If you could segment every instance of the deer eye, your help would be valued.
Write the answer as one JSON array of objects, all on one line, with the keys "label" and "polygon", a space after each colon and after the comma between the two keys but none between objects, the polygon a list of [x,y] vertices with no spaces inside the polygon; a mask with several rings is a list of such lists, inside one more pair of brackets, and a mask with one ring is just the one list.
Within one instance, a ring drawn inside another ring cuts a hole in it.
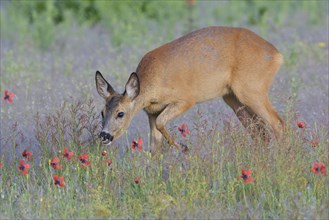
[{"label": "deer eye", "polygon": [[102,118],[104,118],[104,114],[102,110],[101,113]]},{"label": "deer eye", "polygon": [[124,112],[119,112],[117,116],[120,118],[122,118],[124,116]]}]

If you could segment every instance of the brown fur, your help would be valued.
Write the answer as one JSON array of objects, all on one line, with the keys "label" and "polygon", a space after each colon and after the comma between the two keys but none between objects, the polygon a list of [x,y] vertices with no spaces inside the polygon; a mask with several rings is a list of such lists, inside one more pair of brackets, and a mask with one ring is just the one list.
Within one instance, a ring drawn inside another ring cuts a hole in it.
[{"label": "brown fur", "polygon": [[208,27],[193,32],[164,45],[146,54],[138,65],[136,72],[139,83],[138,95],[132,99],[123,98],[119,105],[127,105],[131,106],[126,114],[129,114],[129,124],[132,117],[143,108],[149,117],[151,132],[151,146],[156,148],[160,143],[163,135],[171,145],[178,146],[165,128],[167,122],[183,113],[196,104],[219,97],[223,97],[225,102],[233,109],[246,128],[259,117],[263,121],[257,132],[264,133],[266,124],[270,127],[278,137],[281,132],[282,120],[273,108],[268,97],[269,88],[275,75],[283,61],[282,56],[274,46],[249,30],[242,28],[216,27]]}]

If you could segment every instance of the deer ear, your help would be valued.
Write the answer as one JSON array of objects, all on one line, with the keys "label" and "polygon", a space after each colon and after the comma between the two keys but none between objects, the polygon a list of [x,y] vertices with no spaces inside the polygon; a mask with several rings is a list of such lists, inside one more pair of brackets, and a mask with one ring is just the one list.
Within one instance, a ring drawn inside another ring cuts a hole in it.
[{"label": "deer ear", "polygon": [[140,91],[140,86],[138,77],[136,73],[134,71],[130,76],[130,77],[127,82],[125,88],[125,94],[132,100],[137,97]]},{"label": "deer ear", "polygon": [[111,86],[104,78],[100,72],[98,71],[96,71],[95,79],[96,83],[96,88],[100,96],[104,98],[105,99],[109,97],[111,95],[115,93],[114,89]]}]

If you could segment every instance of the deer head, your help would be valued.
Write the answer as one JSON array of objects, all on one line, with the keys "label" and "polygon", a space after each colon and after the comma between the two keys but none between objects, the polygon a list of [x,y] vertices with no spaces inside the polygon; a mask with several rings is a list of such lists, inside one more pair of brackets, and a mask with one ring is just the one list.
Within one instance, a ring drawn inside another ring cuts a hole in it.
[{"label": "deer head", "polygon": [[99,71],[97,71],[95,76],[96,84],[96,88],[100,96],[103,97],[105,101],[105,105],[101,113],[102,117],[102,130],[100,136],[102,143],[108,145],[114,140],[121,136],[124,131],[130,124],[132,118],[134,114],[136,106],[136,98],[139,94],[140,90],[140,86],[138,77],[135,72],[131,74],[125,86],[125,91],[121,94],[115,91],[109,83],[107,82]]}]

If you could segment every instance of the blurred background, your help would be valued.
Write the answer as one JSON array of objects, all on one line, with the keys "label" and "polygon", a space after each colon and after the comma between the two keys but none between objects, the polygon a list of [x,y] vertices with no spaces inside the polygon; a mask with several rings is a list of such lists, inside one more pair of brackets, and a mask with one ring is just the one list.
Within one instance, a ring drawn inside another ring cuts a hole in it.
[{"label": "blurred background", "polygon": [[[37,134],[43,126],[51,124],[50,116],[61,113],[69,115],[64,120],[70,121],[71,105],[80,104],[84,106],[88,99],[94,100],[95,107],[82,110],[96,113],[93,120],[98,122],[98,116],[104,102],[96,92],[94,78],[95,71],[99,69],[117,91],[123,91],[124,85],[129,76],[136,68],[143,55],[153,49],[195,29],[213,25],[222,26],[246,27],[252,30],[276,46],[284,56],[285,62],[278,74],[271,89],[270,97],[275,107],[284,118],[293,111],[296,117],[304,120],[309,124],[328,126],[328,83],[328,1],[263,1],[257,0],[235,1],[207,1],[187,0],[165,1],[129,0],[117,1],[89,0],[79,1],[71,0],[61,1],[57,0],[37,1],[8,1],[0,0],[1,50],[1,80],[0,87],[2,94],[6,89],[15,94],[14,102],[10,104],[1,99],[1,133],[0,160],[4,154],[9,155],[26,148],[38,149],[50,142],[40,140]],[[214,121],[234,117],[233,112],[222,102],[217,100],[206,104],[198,105],[182,117],[174,121],[169,126],[175,128],[183,121],[192,126],[195,121],[207,116],[207,121]],[[140,113],[133,121],[131,126],[125,137],[118,140],[118,144],[129,145],[129,140],[141,136],[147,140],[149,130],[147,119],[144,113]],[[91,143],[82,141],[78,143],[85,146]]]}]

